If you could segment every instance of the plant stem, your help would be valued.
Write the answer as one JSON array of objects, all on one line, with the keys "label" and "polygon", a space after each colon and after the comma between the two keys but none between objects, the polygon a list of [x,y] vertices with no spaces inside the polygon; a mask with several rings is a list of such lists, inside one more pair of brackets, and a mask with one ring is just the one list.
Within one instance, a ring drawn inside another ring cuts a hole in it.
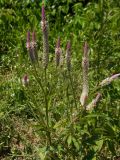
[{"label": "plant stem", "polygon": [[[47,146],[48,146],[48,144],[51,145],[51,136],[50,136],[50,131],[49,131],[49,112],[48,112],[48,99],[47,96],[49,95],[47,94],[47,68],[45,68],[45,108],[46,108],[46,123],[47,123],[47,132],[46,135],[48,139],[48,141],[47,141]],[[49,143],[48,143],[49,142]]]},{"label": "plant stem", "polygon": [[75,92],[73,84],[73,82],[70,71],[68,71],[69,78],[70,80],[70,84],[72,89],[74,101],[76,109],[77,109],[77,104],[75,96]]},{"label": "plant stem", "polygon": [[[30,92],[33,103],[37,106],[38,106],[35,99],[33,94],[32,93],[30,89],[27,91],[29,91],[28,96]],[[44,126],[46,126],[45,121],[44,121],[42,112],[40,110],[39,114],[40,112],[40,119]],[[37,116],[36,116],[32,107],[31,106],[31,110],[32,112],[34,117],[38,120]],[[30,106],[32,105],[30,104],[29,102]]]},{"label": "plant stem", "polygon": [[[70,104],[69,95],[68,87],[69,89],[69,85],[68,83],[66,90],[67,102],[67,117],[69,122],[71,118],[70,117],[69,111],[68,108],[70,108]],[[72,112],[72,111],[71,110],[71,112]],[[71,114],[72,116],[72,113]]]},{"label": "plant stem", "polygon": [[44,95],[44,99],[46,112],[46,123],[47,127],[46,131],[47,141],[47,147],[49,143],[50,146],[51,144],[51,138],[49,128],[49,121],[48,106],[47,91],[47,82],[46,69],[45,70],[45,90],[42,84],[41,79],[39,77],[35,66],[32,67],[34,67],[34,71],[35,71],[34,75],[42,91]]}]

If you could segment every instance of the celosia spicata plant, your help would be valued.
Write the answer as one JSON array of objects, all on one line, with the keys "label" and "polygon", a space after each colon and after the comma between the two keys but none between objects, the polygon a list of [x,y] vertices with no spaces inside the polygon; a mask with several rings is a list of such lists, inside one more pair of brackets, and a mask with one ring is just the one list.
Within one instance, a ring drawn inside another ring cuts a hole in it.
[{"label": "celosia spicata plant", "polygon": [[[86,151],[88,146],[84,149],[84,139],[91,138],[92,134],[90,126],[92,121],[89,124],[86,119],[89,114],[96,108],[95,112],[97,112],[97,104],[100,100],[102,96],[99,90],[95,98],[94,97],[90,103],[88,103],[88,99],[91,99],[91,95],[93,95],[89,93],[89,83],[90,83],[88,75],[89,67],[89,54],[90,48],[87,42],[84,42],[82,59],[82,84],[78,83],[81,82],[76,78],[81,78],[76,76],[77,72],[75,72],[74,67],[71,60],[72,58],[71,42],[67,40],[67,44],[65,50],[65,56],[66,60],[60,70],[55,67],[59,67],[61,63],[62,51],[60,42],[61,42],[60,38],[58,37],[55,48],[55,54],[54,54],[55,63],[49,65],[49,54],[48,31],[48,22],[46,21],[45,10],[44,4],[42,6],[41,25],[43,41],[43,66],[34,66],[35,71],[33,74],[35,79],[36,91],[32,92],[39,95],[30,94],[32,95],[31,99],[33,99],[33,103],[39,111],[40,114],[37,114],[37,119],[39,116],[39,125],[40,129],[37,129],[44,135],[45,143],[42,144],[47,146],[45,152],[49,150],[51,151],[43,157],[46,158],[48,154],[50,158],[55,156],[55,155],[59,156],[60,155],[52,152],[54,151],[49,149],[52,147],[56,147],[56,144],[61,146],[63,145],[66,150],[72,150],[71,156],[78,151],[84,152],[84,154],[89,154]],[[27,48],[31,61],[38,58],[36,54],[36,43],[35,32],[32,33],[32,42],[30,42],[30,32],[28,32],[27,41]],[[97,89],[95,87],[95,91],[102,88],[104,86],[109,84],[120,76],[120,72],[102,81],[99,85]],[[23,78],[22,82],[25,87],[28,83],[28,77],[26,74]],[[84,135],[84,127],[87,128]],[[80,88],[83,89],[80,95]],[[73,155],[73,159],[76,159]],[[61,110],[59,114],[59,109]],[[83,111],[81,108],[82,105]]]},{"label": "celosia spicata plant", "polygon": [[[54,1],[50,0],[2,0],[0,4],[2,11],[0,14],[1,18],[0,23],[1,30],[0,37],[1,37],[0,48],[1,53],[0,60],[0,159],[3,160],[54,160],[119,160],[120,154],[120,68],[119,64],[120,58],[120,0],[69,0]],[[24,37],[26,42],[26,53],[23,45]],[[25,30],[29,30],[26,37]],[[29,55],[27,59],[24,53]],[[84,39],[88,41],[83,43]],[[47,13],[44,8],[48,9]],[[10,9],[5,9],[9,7],[10,5]],[[40,12],[41,8],[42,14]]]}]

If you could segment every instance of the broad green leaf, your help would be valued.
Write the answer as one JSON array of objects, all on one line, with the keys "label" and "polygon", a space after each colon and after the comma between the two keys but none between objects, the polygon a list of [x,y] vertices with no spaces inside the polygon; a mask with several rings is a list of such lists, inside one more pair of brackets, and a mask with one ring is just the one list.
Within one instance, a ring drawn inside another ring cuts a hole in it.
[{"label": "broad green leaf", "polygon": [[80,148],[80,146],[76,139],[73,137],[72,138],[73,143],[77,150],[81,149]]},{"label": "broad green leaf", "polygon": [[70,134],[67,139],[68,146],[71,144],[72,140],[72,136]]},{"label": "broad green leaf", "polygon": [[102,140],[97,140],[95,143],[97,144],[93,147],[96,153],[98,151],[99,152],[102,148],[103,144],[103,140],[101,139]]}]

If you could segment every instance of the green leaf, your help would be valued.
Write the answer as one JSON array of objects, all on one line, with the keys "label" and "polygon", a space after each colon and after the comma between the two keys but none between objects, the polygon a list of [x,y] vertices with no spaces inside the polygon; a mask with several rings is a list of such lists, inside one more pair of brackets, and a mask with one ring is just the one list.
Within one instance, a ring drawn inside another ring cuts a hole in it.
[{"label": "green leaf", "polygon": [[108,147],[112,154],[115,155],[116,153],[115,148],[114,144],[115,146],[114,142],[110,141],[108,141]]},{"label": "green leaf", "polygon": [[103,133],[107,136],[115,137],[113,136],[115,136],[115,132],[114,129],[111,124],[106,124],[104,130],[105,132]]},{"label": "green leaf", "polygon": [[96,144],[93,148],[95,152],[98,151],[98,153],[101,149],[103,145],[103,140],[101,139],[102,140],[98,140],[95,142]]},{"label": "green leaf", "polygon": [[80,146],[76,139],[73,137],[72,138],[73,143],[77,150],[81,149],[80,148]]},{"label": "green leaf", "polygon": [[67,139],[68,146],[71,144],[72,140],[72,136],[70,134]]}]

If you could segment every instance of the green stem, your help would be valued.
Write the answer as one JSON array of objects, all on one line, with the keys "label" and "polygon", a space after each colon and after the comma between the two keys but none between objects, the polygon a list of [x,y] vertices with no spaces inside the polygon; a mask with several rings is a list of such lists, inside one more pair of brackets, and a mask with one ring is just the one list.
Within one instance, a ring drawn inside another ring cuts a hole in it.
[{"label": "green stem", "polygon": [[48,106],[47,93],[47,82],[46,71],[46,67],[45,70],[45,104],[46,112],[46,116],[47,126],[49,126],[49,118],[48,115],[49,117],[48,112]]},{"label": "green stem", "polygon": [[74,100],[75,106],[77,110],[77,104],[75,96],[75,91],[73,86],[73,82],[70,71],[68,71],[68,73],[70,80],[70,84],[72,89]]},{"label": "green stem", "polygon": [[[44,95],[45,106],[46,112],[46,120],[47,128],[46,132],[47,140],[47,146],[48,144],[51,145],[51,138],[49,128],[49,120],[48,109],[48,105],[47,92],[47,81],[46,72],[46,68],[45,71],[45,89],[44,89],[40,78],[39,77],[35,66],[32,67],[34,67],[34,71],[35,71],[34,75],[42,91]],[[48,142],[49,140],[49,144]]]},{"label": "green stem", "polygon": [[[69,89],[69,85],[68,83],[66,91],[67,101],[67,117],[69,122],[71,118],[70,117],[69,111],[68,108],[70,108],[70,103],[69,96],[68,87]],[[71,110],[71,114],[72,116],[72,112]]]},{"label": "green stem", "polygon": [[[46,135],[48,139],[47,144],[48,147],[48,144],[51,145],[51,138],[49,128],[49,118],[48,105],[47,91],[47,70],[45,67],[45,89],[46,87],[45,92],[45,101],[46,115],[46,119],[47,127],[47,131]],[[49,144],[48,142],[49,140]]]},{"label": "green stem", "polygon": [[[29,92],[28,96],[30,93],[33,103],[36,105],[34,106],[38,106],[35,99],[33,94],[32,93],[30,89],[29,88]],[[40,112],[40,120],[45,127],[46,125],[44,121],[42,112],[40,110],[39,114]],[[34,117],[38,120],[38,119],[33,110],[31,106],[31,110],[32,112]],[[31,104],[30,103],[30,105],[31,105]]]},{"label": "green stem", "polygon": [[[99,50],[97,50],[97,83],[99,83],[100,73],[100,67],[101,53],[102,39],[101,40],[102,35],[101,37],[102,34],[98,35],[100,36],[99,39],[98,43],[99,45]],[[101,15],[100,14],[101,18],[100,16],[101,20],[100,32],[103,32],[104,22],[104,18],[103,20],[104,15],[103,4],[104,4],[104,0],[101,0],[99,4],[100,5]]]}]

